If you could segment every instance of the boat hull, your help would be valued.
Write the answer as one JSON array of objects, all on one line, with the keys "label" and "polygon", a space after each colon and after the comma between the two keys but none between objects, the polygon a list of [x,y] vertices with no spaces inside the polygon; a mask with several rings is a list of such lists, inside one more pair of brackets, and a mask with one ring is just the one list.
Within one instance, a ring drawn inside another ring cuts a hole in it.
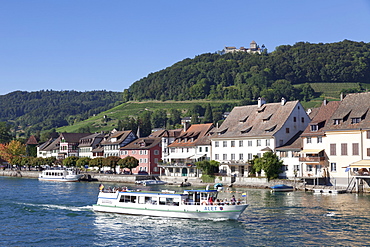
[{"label": "boat hull", "polygon": [[180,206],[171,209],[167,207],[153,206],[145,206],[138,208],[136,205],[131,207],[127,205],[122,206],[112,205],[101,205],[95,204],[92,209],[97,212],[115,213],[122,214],[137,215],[141,215],[159,217],[181,218],[196,219],[224,219],[237,220],[241,214],[248,206],[248,204],[242,205],[231,205],[226,208],[223,206],[212,206],[208,205],[202,206]]},{"label": "boat hull", "polygon": [[[159,193],[147,192],[118,192],[100,192],[99,194],[97,203],[93,206],[93,210],[97,212],[117,213],[121,214],[140,215],[162,217],[164,217],[198,219],[226,219],[237,220],[239,217],[248,206],[248,204],[240,202],[215,205],[214,203],[207,203],[205,200],[201,202],[187,201],[188,195],[184,194]],[[202,191],[203,195],[207,192]],[[210,191],[215,193],[215,190]]]},{"label": "boat hull", "polygon": [[277,192],[289,192],[294,190],[293,186],[283,185],[276,185],[271,187],[272,191]]}]

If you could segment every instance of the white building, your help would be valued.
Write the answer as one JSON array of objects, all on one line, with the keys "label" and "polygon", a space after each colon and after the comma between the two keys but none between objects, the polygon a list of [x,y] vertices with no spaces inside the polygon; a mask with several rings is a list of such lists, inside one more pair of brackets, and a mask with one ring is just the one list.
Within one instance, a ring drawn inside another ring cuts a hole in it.
[{"label": "white building", "polygon": [[258,99],[258,105],[252,105],[236,107],[232,110],[230,114],[211,138],[212,152],[212,159],[221,162],[220,171],[229,175],[248,176],[249,170],[249,166],[248,161],[252,159],[254,155],[262,156],[265,151],[274,151],[277,147],[282,146],[300,131],[304,130],[310,121],[310,119],[299,101],[292,101],[286,102],[284,97],[280,103],[274,103],[264,104],[262,99]]}]

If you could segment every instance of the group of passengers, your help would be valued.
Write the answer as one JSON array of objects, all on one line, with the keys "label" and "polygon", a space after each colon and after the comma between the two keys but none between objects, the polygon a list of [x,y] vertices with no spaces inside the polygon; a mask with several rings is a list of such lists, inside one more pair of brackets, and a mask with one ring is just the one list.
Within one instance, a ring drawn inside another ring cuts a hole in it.
[{"label": "group of passengers", "polygon": [[230,200],[229,202],[226,197],[224,200],[220,199],[213,200],[215,199],[213,197],[209,197],[208,201],[208,205],[238,205],[242,202],[241,201],[240,199],[236,200],[235,196],[233,195],[231,199]]},{"label": "group of passengers", "polygon": [[100,191],[108,193],[114,193],[118,191],[120,192],[124,192],[128,190],[128,188],[126,187],[113,187],[113,188],[109,186],[109,187],[105,189],[104,185],[102,184],[101,183],[99,187]]}]

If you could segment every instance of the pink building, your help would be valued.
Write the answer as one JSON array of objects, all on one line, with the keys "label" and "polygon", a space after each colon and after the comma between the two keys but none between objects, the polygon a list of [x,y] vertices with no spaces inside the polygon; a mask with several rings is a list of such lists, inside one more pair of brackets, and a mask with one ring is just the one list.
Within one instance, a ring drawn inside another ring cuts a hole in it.
[{"label": "pink building", "polygon": [[163,140],[159,137],[148,137],[142,138],[137,139],[126,145],[120,148],[120,157],[123,158],[130,156],[136,158],[139,162],[139,167],[132,169],[132,173],[136,174],[140,172],[147,172],[148,174],[152,174],[156,175],[161,173],[159,169],[158,164],[161,159],[161,151],[162,153],[161,140]]}]

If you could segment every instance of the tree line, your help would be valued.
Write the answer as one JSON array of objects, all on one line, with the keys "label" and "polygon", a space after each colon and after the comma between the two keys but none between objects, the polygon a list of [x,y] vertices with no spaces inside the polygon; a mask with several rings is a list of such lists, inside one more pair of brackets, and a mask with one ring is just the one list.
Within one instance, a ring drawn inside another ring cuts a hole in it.
[{"label": "tree line", "polygon": [[125,101],[132,100],[173,100],[214,99],[237,99],[249,101],[256,100],[259,96],[263,97],[269,102],[277,101],[283,97],[289,100],[303,100],[307,101],[314,97],[314,92],[308,83],[317,82],[353,82],[366,83],[370,82],[370,43],[358,42],[346,40],[341,42],[312,44],[307,42],[299,42],[294,45],[285,45],[279,46],[271,53],[254,54],[239,52],[223,54],[217,53],[210,53],[199,55],[192,59],[188,58],[156,73],[152,73],[131,85],[129,89],[125,89],[123,97]]}]

